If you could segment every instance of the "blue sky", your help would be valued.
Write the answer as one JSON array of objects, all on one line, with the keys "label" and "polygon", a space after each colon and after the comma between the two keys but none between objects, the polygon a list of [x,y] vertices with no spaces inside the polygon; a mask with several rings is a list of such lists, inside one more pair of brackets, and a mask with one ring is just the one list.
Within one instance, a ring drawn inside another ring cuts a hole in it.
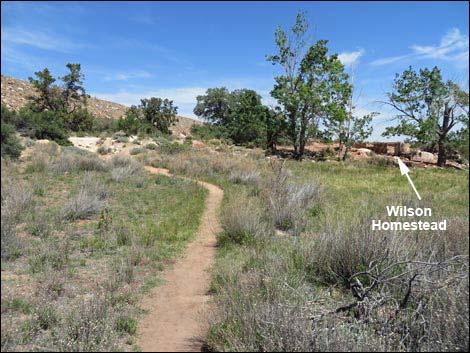
[{"label": "blue sky", "polygon": [[389,91],[395,73],[401,72],[410,65],[416,68],[439,66],[445,78],[455,80],[468,89],[469,22],[467,2],[289,2],[43,2],[1,2],[1,60],[2,74],[24,79],[46,66],[57,76],[64,74],[66,62],[80,62],[86,77],[85,86],[91,95],[128,105],[138,103],[140,98],[154,96],[174,99],[181,115],[191,117],[197,96],[210,87],[226,86],[230,89],[251,88],[258,91],[267,105],[275,103],[269,96],[278,69],[265,61],[265,55],[275,52],[274,33],[276,26],[288,27],[293,23],[298,10],[306,10],[311,30],[311,40],[328,39],[330,51],[337,53],[346,65],[355,67],[356,107],[361,112],[380,111],[381,115],[374,122],[374,133],[371,139],[381,139],[380,135],[394,113],[377,102],[385,99],[385,92]]}]

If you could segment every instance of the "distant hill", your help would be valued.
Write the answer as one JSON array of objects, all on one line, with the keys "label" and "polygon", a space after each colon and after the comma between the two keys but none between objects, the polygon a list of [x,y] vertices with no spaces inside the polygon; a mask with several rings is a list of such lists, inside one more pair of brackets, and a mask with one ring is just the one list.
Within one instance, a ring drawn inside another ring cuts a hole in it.
[{"label": "distant hill", "polygon": [[[33,87],[30,83],[23,80],[1,75],[1,105],[5,104],[9,109],[18,110],[25,106],[28,102],[27,97],[36,93]],[[88,98],[88,109],[94,116],[102,118],[111,118],[115,119],[123,116],[128,107],[124,105],[99,99],[94,97]],[[193,124],[202,124],[201,122],[187,117],[178,116],[179,122],[171,128],[172,132],[177,136],[181,134],[188,135]]]}]

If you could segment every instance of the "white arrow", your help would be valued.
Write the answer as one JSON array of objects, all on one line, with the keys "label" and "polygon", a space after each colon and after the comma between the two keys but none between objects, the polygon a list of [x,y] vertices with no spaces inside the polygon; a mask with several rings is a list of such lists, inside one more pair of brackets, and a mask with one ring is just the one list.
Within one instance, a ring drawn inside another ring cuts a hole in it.
[{"label": "white arrow", "polygon": [[402,175],[406,175],[407,178],[412,187],[416,194],[419,200],[421,200],[421,198],[410,177],[408,173],[410,172],[410,169],[403,163],[399,157],[396,157],[398,162],[401,174]]}]

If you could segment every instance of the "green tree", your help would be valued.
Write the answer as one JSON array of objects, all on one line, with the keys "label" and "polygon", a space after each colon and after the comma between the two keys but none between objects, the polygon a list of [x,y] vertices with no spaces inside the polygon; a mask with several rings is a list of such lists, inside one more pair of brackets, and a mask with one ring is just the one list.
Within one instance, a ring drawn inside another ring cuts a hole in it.
[{"label": "green tree", "polygon": [[227,125],[230,117],[231,107],[231,93],[224,87],[219,88],[210,88],[207,90],[205,95],[201,95],[197,97],[197,103],[193,111],[195,115],[199,116],[216,125]]},{"label": "green tree", "polygon": [[153,97],[149,99],[142,99],[141,104],[137,107],[139,111],[138,118],[142,120],[142,122],[149,125],[153,127],[157,130],[163,133],[167,134],[171,134],[170,127],[175,124],[178,120],[177,115],[177,107],[173,105],[173,101],[166,99]]},{"label": "green tree", "polygon": [[345,160],[352,146],[357,143],[362,142],[368,138],[371,135],[372,131],[371,123],[373,118],[380,113],[374,112],[361,116],[357,116],[353,102],[354,80],[354,74],[352,65],[351,64],[350,87],[350,92],[349,97],[345,97],[347,101],[346,107],[344,107],[345,101],[343,98],[338,104],[333,104],[327,114],[327,119],[325,119],[325,124],[330,134],[335,136],[339,142],[338,157],[341,160]]},{"label": "green tree", "polygon": [[287,133],[293,145],[295,157],[299,160],[303,156],[308,138],[315,136],[318,132],[321,120],[326,119],[334,110],[337,115],[342,108],[344,110],[351,91],[348,81],[348,76],[344,71],[344,67],[335,54],[328,55],[327,40],[320,40],[307,49],[305,40],[308,27],[304,13],[300,12],[297,16],[296,23],[291,29],[292,35],[288,36],[282,29],[278,27],[275,34],[275,38],[278,49],[278,54],[267,56],[267,60],[282,67],[284,71],[284,75],[275,77],[276,84],[271,94],[283,108],[287,125]]},{"label": "green tree", "polygon": [[278,48],[278,53],[274,55],[268,55],[267,60],[272,62],[273,65],[277,64],[281,66],[284,71],[284,75],[275,77],[276,84],[271,94],[280,104],[283,107],[285,118],[287,122],[287,134],[291,140],[294,148],[294,155],[299,158],[299,129],[298,118],[301,105],[300,95],[302,80],[298,72],[301,59],[306,49],[306,37],[308,29],[308,25],[303,12],[299,12],[297,16],[295,25],[291,27],[292,36],[288,36],[282,28],[278,26],[275,33],[275,41]]},{"label": "green tree", "polygon": [[69,63],[66,66],[69,71],[68,74],[60,78],[62,82],[62,87],[55,84],[56,80],[52,76],[49,70],[46,68],[42,71],[35,72],[36,78],[34,79],[30,77],[29,80],[33,85],[37,92],[37,96],[31,96],[32,105],[31,109],[37,112],[51,111],[56,113],[64,121],[65,127],[73,131],[88,130],[92,129],[94,117],[87,111],[87,96],[83,84],[84,75],[81,72],[81,65]]},{"label": "green tree", "polygon": [[56,80],[52,76],[48,68],[43,69],[45,70],[35,72],[36,78],[29,77],[29,82],[33,85],[37,92],[37,95],[28,97],[32,102],[37,110],[40,111],[48,110],[55,111],[59,110],[62,105],[61,102],[60,91],[57,85],[54,84]]},{"label": "green tree", "polygon": [[262,145],[265,137],[264,128],[265,114],[267,114],[267,108],[261,104],[261,96],[253,90],[247,89],[239,89],[241,90],[236,90],[231,93],[231,101],[230,116],[228,125],[229,135],[232,140],[236,143],[242,144],[253,143],[258,145]]},{"label": "green tree", "polygon": [[[148,124],[144,124],[141,117],[141,112],[137,106],[133,105],[126,112],[124,116],[117,120],[117,129],[133,135],[137,134],[140,132],[147,132],[148,130],[152,131],[152,127]],[[143,129],[143,124],[145,126]]]},{"label": "green tree", "polygon": [[81,65],[78,63],[75,64],[69,63],[65,66],[71,71],[66,75],[60,78],[62,80],[63,84],[61,95],[61,99],[62,107],[67,113],[71,113],[81,108],[86,105],[86,100],[87,98],[85,90],[83,86],[84,75],[81,71]]},{"label": "green tree", "polygon": [[409,136],[412,140],[437,147],[438,153],[438,166],[444,166],[446,162],[449,134],[453,128],[468,121],[468,109],[469,103],[468,92],[463,91],[458,85],[451,81],[444,82],[440,71],[436,66],[432,70],[422,69],[417,72],[410,67],[400,75],[396,74],[394,82],[393,91],[387,94],[388,98],[387,103],[399,112],[396,118],[398,125],[393,127],[388,127],[382,135],[387,136],[403,135]]},{"label": "green tree", "polygon": [[280,107],[273,107],[275,108],[268,109],[265,115],[266,142],[266,147],[268,151],[272,154],[276,154],[277,145],[286,128],[286,122],[283,115]]},{"label": "green tree", "polygon": [[197,97],[197,104],[194,109],[194,113],[211,123],[214,128],[212,130],[220,134],[226,133],[228,137],[235,143],[240,144],[249,144],[264,145],[266,137],[266,119],[268,112],[268,108],[263,105],[261,101],[261,96],[253,90],[249,89],[240,89],[230,92],[224,87],[220,88],[211,88],[206,91],[206,94]]}]

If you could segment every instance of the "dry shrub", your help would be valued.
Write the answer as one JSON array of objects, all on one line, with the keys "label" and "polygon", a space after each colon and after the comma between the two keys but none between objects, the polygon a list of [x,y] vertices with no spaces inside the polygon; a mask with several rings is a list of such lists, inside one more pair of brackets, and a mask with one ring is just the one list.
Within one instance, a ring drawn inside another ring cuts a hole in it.
[{"label": "dry shrub", "polygon": [[105,199],[108,195],[108,193],[104,185],[90,174],[85,174],[84,180],[79,187],[78,193],[70,199],[61,212],[60,219],[70,220],[85,219],[102,210],[106,204]]},{"label": "dry shrub", "polygon": [[115,343],[117,339],[117,334],[115,331],[115,314],[107,300],[94,295],[78,302],[76,307],[72,307],[71,311],[67,314],[62,323],[54,332],[54,344],[60,351],[69,352],[69,351],[80,352],[94,351],[99,352],[114,351],[116,348]]},{"label": "dry shrub", "polygon": [[29,270],[32,273],[37,273],[55,270],[59,271],[66,270],[68,267],[70,262],[71,244],[67,241],[59,241],[51,238],[49,241],[42,243],[32,249],[32,252],[28,258]]},{"label": "dry shrub", "polygon": [[284,230],[290,230],[296,235],[300,234],[306,227],[306,212],[314,206],[321,203],[322,188],[317,184],[311,183],[301,185],[294,183],[295,178],[290,172],[280,168],[270,179],[264,188],[263,197],[267,204],[268,210],[277,228]]},{"label": "dry shrub", "polygon": [[229,175],[228,180],[234,183],[249,185],[258,186],[260,182],[260,172],[258,171],[248,171],[236,170],[232,170]]},{"label": "dry shrub", "polygon": [[79,156],[77,159],[76,163],[76,167],[78,170],[85,171],[96,171],[103,172],[108,170],[109,166],[102,160],[99,157],[92,155],[88,156]]},{"label": "dry shrub", "polygon": [[30,186],[20,180],[3,180],[2,182],[1,197],[2,217],[10,217],[13,221],[18,221],[33,208],[33,197],[34,193]]},{"label": "dry shrub", "polygon": [[5,175],[2,180],[1,201],[1,259],[13,259],[19,256],[21,252],[22,246],[21,240],[18,236],[17,226],[32,209],[33,207],[33,192],[31,188],[22,181],[8,179]]},{"label": "dry shrub", "polygon": [[224,209],[221,215],[221,221],[224,232],[219,237],[220,242],[228,241],[240,244],[254,239],[255,238],[263,238],[272,234],[272,230],[269,226],[265,219],[262,208],[255,200],[244,195],[240,195],[240,196],[233,198]]},{"label": "dry shrub", "polygon": [[16,223],[12,218],[7,215],[4,215],[2,207],[1,227],[1,231],[0,235],[1,239],[1,258],[7,260],[16,258],[21,254],[22,244],[17,232],[16,227]]},{"label": "dry shrub", "polygon": [[329,225],[326,227],[328,230],[319,234],[312,235],[310,240],[316,244],[314,247],[305,246],[305,251],[310,250],[310,254],[306,253],[305,255],[310,261],[310,266],[315,270],[315,274],[327,283],[335,283],[339,281],[347,283],[352,275],[365,269],[372,261],[386,257],[392,261],[398,258],[399,249],[403,244],[397,234],[392,232],[379,232],[371,230],[370,219],[366,219],[355,223],[336,223],[337,220],[331,220]]},{"label": "dry shrub", "polygon": [[53,173],[63,174],[68,172],[79,171],[96,171],[103,172],[108,170],[109,168],[108,164],[96,156],[92,155],[82,155],[71,152],[64,152],[58,156],[50,163],[49,168]]},{"label": "dry shrub", "polygon": [[115,156],[111,161],[112,168],[111,172],[111,176],[113,180],[119,182],[124,180],[132,176],[137,175],[142,172],[142,168],[143,168],[142,164],[128,157],[119,156]]},{"label": "dry shrub", "polygon": [[33,147],[33,157],[37,154],[44,154],[50,156],[57,156],[60,152],[61,148],[58,144],[52,141],[41,143],[36,143]]},{"label": "dry shrub", "polygon": [[254,172],[258,169],[258,164],[255,160],[235,155],[229,155],[225,153],[219,153],[210,150],[203,154],[199,151],[188,151],[172,156],[163,155],[157,162],[159,166],[167,167],[171,172],[178,174],[183,174],[196,177],[204,175],[211,176],[218,174],[227,175],[233,171],[239,171],[243,173],[249,173]]},{"label": "dry shrub", "polygon": [[379,334],[395,350],[409,350],[416,351],[433,349],[452,350],[460,350],[468,345],[468,247],[468,226],[461,221],[453,220],[454,227],[444,234],[429,232],[383,232],[371,230],[370,219],[368,218],[356,223],[330,225],[324,233],[312,236],[310,247],[302,255],[314,278],[318,278],[327,283],[334,285],[341,283],[345,291],[351,293],[353,299],[328,314],[353,313],[360,324]]},{"label": "dry shrub", "polygon": [[[345,322],[332,317],[321,321],[311,321],[319,307],[315,301],[319,298],[315,289],[306,284],[304,271],[296,259],[298,248],[287,238],[273,238],[270,242],[258,247],[240,249],[235,259],[225,259],[217,268],[214,278],[216,282],[217,294],[215,298],[218,309],[211,318],[212,326],[208,340],[209,347],[215,351],[223,351],[228,348],[232,351],[292,351],[296,352],[309,351],[332,351],[383,350],[384,346],[378,337],[374,337],[364,326],[352,319]],[[332,305],[325,300],[322,305]],[[237,263],[238,259],[243,259],[243,263]]]},{"label": "dry shrub", "polygon": [[48,170],[52,159],[51,158],[50,156],[43,154],[38,154],[34,156],[34,157],[28,164],[28,171],[32,172],[36,172],[39,173],[44,172]]},{"label": "dry shrub", "polygon": [[28,170],[31,172],[42,172],[47,171],[50,167],[51,162],[55,159],[60,155],[60,147],[54,142],[50,142],[48,143],[37,143],[32,147],[31,156],[32,156],[31,160],[28,164]]}]

